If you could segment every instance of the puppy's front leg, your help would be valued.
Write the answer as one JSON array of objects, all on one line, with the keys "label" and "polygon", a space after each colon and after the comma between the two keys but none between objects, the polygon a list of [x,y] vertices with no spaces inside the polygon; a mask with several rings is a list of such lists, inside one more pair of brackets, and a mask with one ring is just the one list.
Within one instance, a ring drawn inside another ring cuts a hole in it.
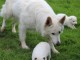
[{"label": "puppy's front leg", "polygon": [[76,29],[76,28],[73,24],[72,29]]},{"label": "puppy's front leg", "polygon": [[56,47],[55,49],[54,45],[50,39],[49,43],[53,52],[58,54],[59,53],[57,49],[56,51]]}]

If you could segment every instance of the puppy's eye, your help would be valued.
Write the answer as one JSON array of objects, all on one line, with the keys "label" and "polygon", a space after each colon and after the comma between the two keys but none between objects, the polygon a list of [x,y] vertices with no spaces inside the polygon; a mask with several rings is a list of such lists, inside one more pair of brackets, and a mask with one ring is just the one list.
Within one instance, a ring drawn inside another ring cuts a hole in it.
[{"label": "puppy's eye", "polygon": [[33,59],[36,60],[37,60],[37,58]]},{"label": "puppy's eye", "polygon": [[55,35],[55,33],[52,33],[52,35]]},{"label": "puppy's eye", "polygon": [[45,60],[45,56],[43,59]]},{"label": "puppy's eye", "polygon": [[49,60],[49,56],[47,56],[47,60]]},{"label": "puppy's eye", "polygon": [[75,22],[74,20],[73,22]]},{"label": "puppy's eye", "polygon": [[61,33],[59,30],[59,35]]}]

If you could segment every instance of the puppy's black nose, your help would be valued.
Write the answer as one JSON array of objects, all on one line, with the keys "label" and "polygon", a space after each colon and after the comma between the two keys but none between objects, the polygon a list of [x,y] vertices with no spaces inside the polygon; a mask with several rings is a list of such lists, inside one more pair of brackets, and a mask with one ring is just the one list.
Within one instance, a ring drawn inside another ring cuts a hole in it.
[{"label": "puppy's black nose", "polygon": [[56,45],[59,46],[60,46],[61,43],[59,42],[58,41]]}]

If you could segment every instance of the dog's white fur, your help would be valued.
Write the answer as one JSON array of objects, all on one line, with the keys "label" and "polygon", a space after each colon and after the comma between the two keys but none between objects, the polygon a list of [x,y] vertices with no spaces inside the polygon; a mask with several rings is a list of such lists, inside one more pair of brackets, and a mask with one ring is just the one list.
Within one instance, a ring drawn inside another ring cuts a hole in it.
[{"label": "dog's white fur", "polygon": [[[76,29],[75,24],[77,24],[77,17],[75,16],[67,16],[65,13],[66,18],[64,24],[64,25],[69,27],[73,29]],[[60,19],[60,16],[65,15],[61,13],[56,15],[59,16]]]},{"label": "dog's white fur", "polygon": [[[3,5],[2,11],[1,9],[1,14],[3,18],[3,22],[2,29],[3,30],[5,26],[4,26],[5,24],[5,20],[7,19],[7,15],[9,19],[9,17],[13,17],[18,20],[19,24],[19,37],[21,44],[22,48],[24,48],[28,49],[28,47],[25,42],[26,34],[26,29],[31,28],[29,29],[34,28],[39,32],[40,32],[42,36],[48,36],[50,39],[50,45],[52,49],[53,52],[56,53],[60,53],[55,49],[54,44],[55,44],[59,45],[60,43],[60,32],[62,32],[64,28],[64,25],[63,24],[65,20],[65,16],[61,16],[63,17],[60,19],[56,19],[59,17],[56,17],[56,15],[52,9],[45,0],[5,0],[8,1],[4,3],[6,4]],[[13,25],[13,29],[11,29],[15,32],[16,31],[15,28],[15,22]]]},{"label": "dog's white fur", "polygon": [[[13,16],[12,9],[13,4],[17,1],[15,0],[7,0],[4,2],[6,3],[2,5],[2,10],[1,8],[0,16],[3,17],[3,21],[1,29],[2,33],[5,29],[6,27],[6,20],[11,17]],[[16,23],[15,22],[17,21],[13,20],[12,27],[12,32],[16,33],[16,27],[15,29]]]},{"label": "dog's white fur", "polygon": [[50,45],[46,42],[39,42],[41,43],[37,44],[33,51],[32,56],[32,60],[50,60],[51,56],[51,50]]}]

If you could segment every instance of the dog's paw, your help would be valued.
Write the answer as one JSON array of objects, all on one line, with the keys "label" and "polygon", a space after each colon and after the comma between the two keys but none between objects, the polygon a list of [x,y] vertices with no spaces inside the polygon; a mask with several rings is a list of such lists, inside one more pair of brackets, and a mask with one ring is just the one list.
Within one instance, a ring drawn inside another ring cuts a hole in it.
[{"label": "dog's paw", "polygon": [[7,29],[5,28],[1,28],[1,30],[0,31],[3,32]]},{"label": "dog's paw", "polygon": [[27,46],[23,46],[22,44],[22,48],[25,49],[31,49]]},{"label": "dog's paw", "polygon": [[60,52],[59,51],[55,51],[54,53],[59,54]]},{"label": "dog's paw", "polygon": [[14,33],[16,33],[16,29],[13,28],[12,31]]},{"label": "dog's paw", "polygon": [[13,33],[16,33],[16,30],[12,30]]},{"label": "dog's paw", "polygon": [[59,54],[60,52],[56,50],[51,50],[54,52],[52,53]]}]

